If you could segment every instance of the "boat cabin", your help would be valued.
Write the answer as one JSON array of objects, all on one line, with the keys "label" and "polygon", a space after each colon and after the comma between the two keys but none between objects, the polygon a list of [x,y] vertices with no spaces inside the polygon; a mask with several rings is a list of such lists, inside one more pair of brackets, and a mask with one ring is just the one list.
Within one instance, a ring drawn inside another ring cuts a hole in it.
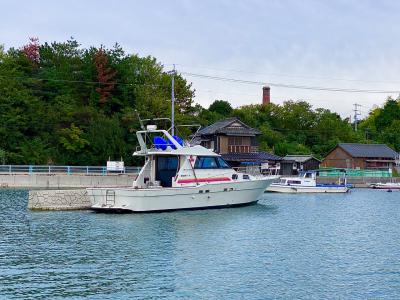
[{"label": "boat cabin", "polygon": [[137,135],[140,147],[133,155],[145,156],[145,163],[140,172],[133,185],[136,188],[180,187],[185,186],[196,186],[202,183],[217,182],[228,182],[236,180],[245,180],[249,179],[249,175],[238,173],[230,167],[220,155],[215,153],[211,150],[199,145],[192,146],[176,136],[171,136],[169,132],[165,130],[157,130],[154,126],[146,129],[148,130],[138,131]]},{"label": "boat cabin", "polygon": [[292,186],[316,186],[316,172],[303,172],[297,177],[281,177],[279,181],[280,186],[281,185]]}]

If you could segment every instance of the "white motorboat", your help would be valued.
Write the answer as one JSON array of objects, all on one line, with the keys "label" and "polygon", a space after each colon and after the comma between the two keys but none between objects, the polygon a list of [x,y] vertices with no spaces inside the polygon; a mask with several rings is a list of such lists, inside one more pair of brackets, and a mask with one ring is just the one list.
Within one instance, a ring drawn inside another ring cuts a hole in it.
[{"label": "white motorboat", "polygon": [[281,177],[279,181],[271,184],[266,190],[268,192],[293,193],[345,193],[349,191],[349,186],[346,182],[345,178],[343,184],[318,184],[316,178],[316,171],[307,171],[302,173],[297,177]]},{"label": "white motorboat", "polygon": [[380,189],[391,190],[395,190],[400,189],[400,182],[389,182],[385,183],[376,183],[370,184],[370,187],[374,189]]},{"label": "white motorboat", "polygon": [[192,146],[188,143],[184,143],[178,136],[172,136],[167,130],[158,130],[155,125],[148,125],[146,130],[141,130],[136,133],[141,148],[133,154],[137,156],[145,156],[145,163],[132,186],[123,188],[111,188],[103,187],[86,189],[92,200],[92,210],[103,212],[148,212],[172,210],[238,206],[252,204],[257,202],[267,188],[278,176],[256,177],[247,174],[239,173],[234,170],[217,154],[208,149],[198,145]]}]

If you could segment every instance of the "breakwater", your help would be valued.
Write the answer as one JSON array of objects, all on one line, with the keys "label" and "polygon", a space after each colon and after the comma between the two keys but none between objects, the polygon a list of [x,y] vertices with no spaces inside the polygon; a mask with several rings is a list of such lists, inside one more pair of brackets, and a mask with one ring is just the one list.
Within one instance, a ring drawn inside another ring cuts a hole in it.
[{"label": "breakwater", "polygon": [[91,201],[85,189],[73,190],[37,190],[29,191],[28,205],[28,209],[35,210],[82,210],[89,209],[91,205]]}]

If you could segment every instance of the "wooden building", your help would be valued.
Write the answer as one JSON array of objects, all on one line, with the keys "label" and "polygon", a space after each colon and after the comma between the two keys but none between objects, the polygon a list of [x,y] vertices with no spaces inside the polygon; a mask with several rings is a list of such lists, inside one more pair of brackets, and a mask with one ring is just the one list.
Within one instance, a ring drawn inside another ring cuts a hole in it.
[{"label": "wooden building", "polygon": [[393,150],[385,144],[363,144],[343,143],[339,143],[335,148],[330,151],[322,162],[322,167],[348,168],[351,169],[392,169],[395,165],[398,153]]},{"label": "wooden building", "polygon": [[271,153],[259,151],[258,148],[257,136],[261,134],[261,132],[245,124],[237,118],[230,118],[221,120],[198,131],[193,140],[193,144],[199,144],[218,153],[233,167],[237,167],[251,164],[260,165],[270,168],[275,166],[282,158]]},{"label": "wooden building", "polygon": [[304,171],[311,170],[315,170],[320,168],[321,161],[313,156],[311,155],[286,155],[281,163],[281,174],[284,175],[297,175],[299,172]]}]

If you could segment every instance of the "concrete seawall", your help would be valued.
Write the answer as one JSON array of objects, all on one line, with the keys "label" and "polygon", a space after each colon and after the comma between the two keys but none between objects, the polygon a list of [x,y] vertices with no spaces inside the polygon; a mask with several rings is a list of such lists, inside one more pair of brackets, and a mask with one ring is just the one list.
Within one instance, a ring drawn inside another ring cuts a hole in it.
[{"label": "concrete seawall", "polygon": [[[400,182],[400,178],[388,177],[347,177],[347,183],[354,185],[354,187],[359,188],[364,188],[368,187],[372,183],[377,183],[396,182]],[[338,183],[339,178],[337,177],[328,177],[322,176],[324,177],[318,177],[317,182],[323,184]]]},{"label": "concrete seawall", "polygon": [[90,200],[85,189],[87,187],[98,187],[102,186],[111,187],[118,187],[131,186],[136,176],[132,174],[98,175],[91,175],[43,174],[0,174],[0,188],[26,188],[33,189],[29,191],[28,209],[35,210],[76,210],[89,209],[91,205]]},{"label": "concrete seawall", "polygon": [[34,188],[55,189],[78,188],[105,186],[115,187],[122,186],[132,186],[133,181],[136,177],[136,175],[130,175],[122,174],[101,176],[103,175],[87,175],[45,174],[0,174],[0,187],[7,188]]},{"label": "concrete seawall", "polygon": [[85,189],[81,189],[77,190],[41,190],[29,191],[28,209],[35,210],[82,210],[89,209],[91,205],[90,199]]}]

